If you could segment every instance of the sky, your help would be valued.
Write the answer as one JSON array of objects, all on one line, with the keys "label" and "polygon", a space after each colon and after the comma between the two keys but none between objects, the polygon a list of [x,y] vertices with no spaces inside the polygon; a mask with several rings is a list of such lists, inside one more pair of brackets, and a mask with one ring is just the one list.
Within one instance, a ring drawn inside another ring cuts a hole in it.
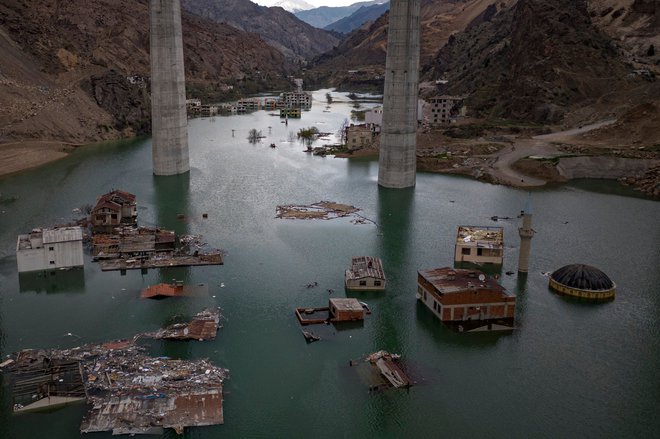
[{"label": "sky", "polygon": [[[324,6],[347,6],[364,0],[304,0],[308,3],[313,5],[317,7]],[[280,0],[250,0],[262,6],[271,6]]]}]

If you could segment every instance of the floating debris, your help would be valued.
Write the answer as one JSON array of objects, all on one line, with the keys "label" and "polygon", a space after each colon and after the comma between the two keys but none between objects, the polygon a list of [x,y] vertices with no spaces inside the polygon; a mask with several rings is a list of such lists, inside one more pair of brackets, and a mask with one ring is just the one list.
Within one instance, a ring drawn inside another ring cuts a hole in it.
[{"label": "floating debris", "polygon": [[182,340],[192,340],[207,341],[215,339],[219,326],[219,321],[221,317],[220,310],[207,308],[195,315],[189,323],[176,323],[165,328],[155,332],[142,334],[142,336],[155,339]]},{"label": "floating debris", "polygon": [[321,337],[317,335],[310,331],[301,330],[304,337],[307,342],[310,343],[321,340]]},{"label": "floating debris", "polygon": [[391,354],[383,350],[372,353],[365,357],[364,361],[350,361],[349,365],[357,367],[360,374],[367,382],[369,386],[369,390],[378,390],[391,387],[398,388],[411,386],[412,382],[401,366],[400,361],[400,355],[396,354]]},{"label": "floating debris", "polygon": [[331,219],[343,217],[350,215],[360,210],[354,206],[327,201],[321,201],[308,205],[283,205],[277,206],[276,215],[277,218],[293,219]]},{"label": "floating debris", "polygon": [[307,205],[279,205],[276,209],[276,218],[293,219],[324,219],[326,220],[351,216],[355,218],[351,222],[355,224],[362,224],[371,223],[376,224],[374,221],[358,214],[357,213],[360,209],[350,205],[338,203],[331,201],[321,201]]},{"label": "floating debris", "polygon": [[13,355],[14,362],[3,368],[3,372],[9,373],[12,385],[12,396],[15,411],[26,411],[52,407],[85,399],[92,406],[81,423],[80,433],[110,431],[114,434],[162,433],[162,428],[173,428],[179,435],[187,427],[223,424],[223,381],[228,378],[228,370],[214,366],[207,360],[180,360],[163,357],[154,358],[145,354],[146,349],[126,339],[98,345],[87,345],[70,349],[25,350]]},{"label": "floating debris", "polygon": [[195,297],[208,296],[209,290],[207,284],[201,283],[194,285],[184,285],[182,281],[176,281],[170,284],[162,283],[147,287],[141,291],[141,298],[160,299],[168,297]]}]

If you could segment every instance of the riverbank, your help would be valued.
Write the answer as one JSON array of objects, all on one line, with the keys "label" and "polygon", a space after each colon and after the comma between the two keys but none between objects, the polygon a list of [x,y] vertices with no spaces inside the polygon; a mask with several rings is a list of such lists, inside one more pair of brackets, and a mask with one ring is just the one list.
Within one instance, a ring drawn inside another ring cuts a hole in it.
[{"label": "riverbank", "polygon": [[[456,137],[456,130],[468,132],[474,129],[468,125],[450,129],[426,128],[419,131],[417,138],[417,170],[427,172],[464,175],[482,181],[514,187],[530,188],[543,186],[549,183],[560,183],[575,179],[609,179],[616,180],[654,198],[660,198],[660,145],[635,146],[622,144],[616,137],[599,136],[599,131],[606,130],[609,134],[617,124],[617,120],[608,120],[572,129],[534,136],[534,130],[515,134],[499,131],[472,133],[468,138]],[[35,168],[65,157],[77,147],[84,146],[59,141],[41,140],[26,140],[0,144],[0,178],[26,170]],[[378,157],[378,149],[376,145],[372,147],[335,155],[336,158],[351,158],[372,159]]]}]

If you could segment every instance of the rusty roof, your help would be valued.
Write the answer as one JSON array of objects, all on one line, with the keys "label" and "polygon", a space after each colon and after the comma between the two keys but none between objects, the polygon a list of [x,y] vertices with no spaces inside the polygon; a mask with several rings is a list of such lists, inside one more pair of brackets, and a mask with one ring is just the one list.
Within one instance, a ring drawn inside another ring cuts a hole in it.
[{"label": "rusty roof", "polygon": [[[419,275],[429,282],[442,294],[448,294],[461,292],[473,289],[478,290],[485,289],[497,291],[505,295],[511,295],[507,290],[493,279],[488,277],[482,272],[478,270],[466,269],[458,269],[446,267],[418,271]],[[483,276],[483,281],[480,280],[480,276]]]},{"label": "rusty roof", "polygon": [[353,257],[350,269],[346,270],[345,276],[347,280],[352,279],[361,279],[370,277],[377,279],[385,280],[385,276],[380,258],[367,256],[361,256],[357,257]]}]

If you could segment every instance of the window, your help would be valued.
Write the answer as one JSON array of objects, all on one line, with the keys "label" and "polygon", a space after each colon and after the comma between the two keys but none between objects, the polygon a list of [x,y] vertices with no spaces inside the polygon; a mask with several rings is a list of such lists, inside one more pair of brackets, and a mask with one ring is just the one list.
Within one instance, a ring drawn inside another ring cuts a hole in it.
[{"label": "window", "polygon": [[477,248],[477,256],[482,256],[483,254],[483,249],[481,248]]},{"label": "window", "polygon": [[55,263],[55,261],[50,261],[50,263],[49,261],[50,265],[54,265]]},{"label": "window", "polygon": [[54,251],[54,247],[53,246],[49,246],[49,251]]},{"label": "window", "polygon": [[427,294],[425,290],[424,289],[423,296],[423,297],[426,302],[427,296]]},{"label": "window", "polygon": [[368,283],[364,280],[360,280],[362,281],[359,281],[359,285],[362,286],[366,286],[367,284]]},{"label": "window", "polygon": [[471,249],[469,248],[462,248],[461,253],[463,255],[470,255],[471,251]]},{"label": "window", "polygon": [[437,304],[434,299],[433,304],[433,308],[435,312]]},{"label": "window", "polygon": [[381,281],[377,280],[375,281],[374,282],[374,286],[381,286]]}]

